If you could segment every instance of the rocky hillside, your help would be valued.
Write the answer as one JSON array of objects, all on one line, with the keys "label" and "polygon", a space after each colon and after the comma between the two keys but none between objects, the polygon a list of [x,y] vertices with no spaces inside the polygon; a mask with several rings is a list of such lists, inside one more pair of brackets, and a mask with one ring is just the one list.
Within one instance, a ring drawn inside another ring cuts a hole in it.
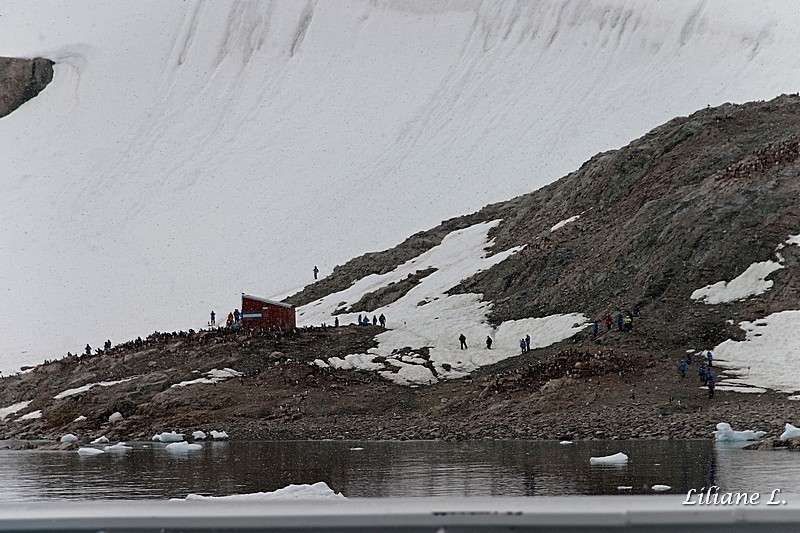
[{"label": "rocky hillside", "polygon": [[53,79],[53,61],[43,58],[28,59],[0,57],[0,117],[6,116],[27,101],[38,95]]},{"label": "rocky hillside", "polygon": [[[503,219],[493,233],[496,251],[524,245],[525,250],[463,282],[454,292],[481,293],[494,304],[492,320],[499,323],[505,320],[577,311],[598,319],[614,309],[629,309],[638,304],[644,314],[656,318],[662,330],[653,332],[665,346],[677,346],[691,339],[703,343],[719,342],[733,333],[724,320],[752,319],[796,306],[800,275],[798,249],[794,246],[784,254],[786,268],[772,274],[776,287],[756,300],[747,300],[713,309],[689,299],[694,290],[709,284],[734,278],[753,263],[773,259],[776,246],[800,228],[800,96],[787,94],[771,101],[708,108],[666,123],[621,149],[597,155],[574,172],[547,187],[502,203],[491,205],[474,214],[446,221],[434,229],[412,236],[396,248],[359,257],[335,269],[332,275],[287,300],[299,305],[340,290],[368,274],[386,272],[437,244],[449,232],[483,221]],[[577,219],[552,232],[554,224],[577,215]]]},{"label": "rocky hillside", "polygon": [[[567,340],[484,367],[468,377],[416,389],[391,383],[372,372],[320,367],[314,360],[363,353],[375,346],[379,326],[301,329],[293,332],[216,330],[154,335],[90,356],[56,358],[25,373],[0,379],[0,433],[6,437],[53,438],[70,430],[85,440],[98,434],[129,441],[165,430],[224,429],[234,438],[636,438],[708,436],[717,421],[728,420],[778,433],[797,405],[780,393],[741,394],[720,390],[711,401],[693,372],[678,380],[676,366],[687,347],[701,347],[744,335],[734,323],[797,307],[800,278],[800,246],[776,247],[800,229],[800,96],[791,94],[771,101],[711,108],[673,120],[623,148],[594,157],[576,171],[544,189],[495,205],[413,236],[394,249],[354,259],[288,300],[299,306],[340,290],[371,273],[384,273],[442,242],[447,233],[484,221],[503,220],[492,231],[495,251],[524,246],[521,252],[465,280],[451,292],[479,293],[494,304],[490,318],[494,322],[578,311],[596,319],[613,310],[638,308],[636,326],[631,332],[601,331],[596,338],[585,330]],[[780,260],[784,268],[770,274],[774,287],[757,297],[711,306],[690,298],[695,289],[737,276],[755,262]],[[367,312],[395,300],[432,272],[430,268],[362,297],[347,312]],[[117,411],[124,417],[111,425],[108,418]]]}]

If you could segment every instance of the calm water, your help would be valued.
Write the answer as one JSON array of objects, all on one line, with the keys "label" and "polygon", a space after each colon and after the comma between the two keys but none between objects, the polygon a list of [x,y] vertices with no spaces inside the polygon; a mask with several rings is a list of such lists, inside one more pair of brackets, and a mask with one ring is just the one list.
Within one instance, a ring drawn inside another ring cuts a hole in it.
[{"label": "calm water", "polygon": [[[134,449],[127,453],[109,453],[97,456],[81,456],[74,452],[0,450],[0,501],[27,501],[53,499],[151,499],[182,498],[191,493],[215,496],[270,491],[292,484],[323,482],[348,497],[502,496],[649,493],[652,484],[670,484],[673,494],[717,484],[725,491],[769,492],[778,487],[784,492],[800,493],[800,454],[783,451],[747,451],[706,440],[683,441],[579,442],[569,446],[551,442],[502,441],[448,442],[208,442],[201,451],[178,454],[166,451],[161,443],[133,443]],[[626,467],[591,467],[589,457],[609,454],[624,451],[631,459]],[[631,490],[619,491],[618,486],[632,486]]]}]

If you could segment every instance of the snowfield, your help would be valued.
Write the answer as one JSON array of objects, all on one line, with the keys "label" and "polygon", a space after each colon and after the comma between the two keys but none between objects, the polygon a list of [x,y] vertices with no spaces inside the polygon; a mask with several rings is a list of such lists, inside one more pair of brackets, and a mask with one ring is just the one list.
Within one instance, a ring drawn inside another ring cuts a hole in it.
[{"label": "snowfield", "polygon": [[[790,0],[695,1],[617,0],[339,2],[135,1],[92,0],[81,4],[46,0],[4,2],[0,24],[0,50],[4,56],[46,56],[56,61],[54,80],[40,95],[0,121],[0,188],[4,200],[0,218],[0,313],[6,324],[0,337],[0,370],[6,373],[112,339],[116,344],[152,332],[204,327],[213,308],[221,317],[239,305],[239,294],[284,295],[311,282],[314,264],[325,274],[352,257],[391,246],[441,221],[538,188],[573,170],[596,153],[621,146],[671,118],[709,105],[771,98],[800,89],[800,12]],[[488,354],[468,358],[439,342],[431,355],[436,364],[452,364],[454,375],[483,364]],[[489,328],[474,323],[466,334],[476,348]],[[474,314],[483,303],[475,295],[446,303],[463,305]],[[449,340],[464,325],[450,321],[437,334]],[[399,328],[381,340],[382,347],[399,344]],[[399,368],[411,381],[423,379],[422,370]],[[508,332],[507,340],[538,325],[532,322]],[[541,324],[541,338],[565,325]]]},{"label": "snowfield", "polygon": [[[479,294],[446,294],[463,280],[504,260],[519,251],[518,247],[488,255],[493,242],[488,239],[488,232],[501,221],[495,220],[452,232],[437,246],[382,275],[371,275],[356,281],[347,289],[331,294],[298,309],[298,325],[333,324],[336,315],[342,324],[357,323],[360,313],[334,313],[348,308],[359,301],[363,296],[401,280],[418,271],[433,271],[395,302],[375,310],[372,315],[385,315],[389,329],[375,337],[380,344],[367,354],[350,354],[343,359],[336,357],[316,361],[317,366],[378,371],[385,378],[403,385],[429,385],[444,379],[462,378],[478,368],[521,354],[519,340],[530,334],[532,349],[549,345],[571,337],[587,324],[587,318],[578,313],[508,321],[493,328],[487,321],[493,305],[482,300]],[[459,339],[462,334],[467,338],[467,349],[461,349]],[[487,349],[485,341],[488,336],[493,340],[491,349]]]}]

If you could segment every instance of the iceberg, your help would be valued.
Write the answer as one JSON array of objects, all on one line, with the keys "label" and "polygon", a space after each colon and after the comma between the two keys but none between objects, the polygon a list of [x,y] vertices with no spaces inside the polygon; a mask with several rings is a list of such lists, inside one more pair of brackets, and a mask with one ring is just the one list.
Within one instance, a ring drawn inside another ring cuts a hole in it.
[{"label": "iceberg", "polygon": [[789,438],[796,437],[800,437],[800,428],[798,428],[789,423],[785,423],[785,431],[780,435],[779,439],[782,441],[788,440]]},{"label": "iceberg", "polygon": [[627,455],[621,452],[612,455],[599,457],[591,457],[589,461],[591,465],[618,465],[627,464],[628,460],[629,459]]},{"label": "iceberg", "polygon": [[114,445],[105,446],[104,449],[107,452],[124,452],[134,449],[130,446],[129,446],[124,442],[120,442]]},{"label": "iceberg", "polygon": [[184,437],[182,433],[168,432],[162,432],[161,434],[157,434],[152,437],[152,441],[161,442],[179,442],[184,440]]},{"label": "iceberg", "polygon": [[77,451],[78,454],[83,455],[96,455],[102,454],[106,453],[102,450],[95,448],[80,447]]},{"label": "iceberg", "polygon": [[722,422],[717,424],[714,434],[715,440],[720,441],[751,441],[760,439],[767,433],[764,431],[756,431],[750,430],[738,431],[732,430],[730,424]]},{"label": "iceberg", "polygon": [[78,439],[74,434],[70,433],[68,433],[60,438],[60,442],[63,443],[69,443],[77,441]]},{"label": "iceberg", "polygon": [[270,492],[264,492],[232,495],[219,497],[210,497],[194,494],[188,494],[185,500],[293,500],[330,499],[347,499],[340,493],[335,492],[324,482],[318,482],[311,485],[292,485]]},{"label": "iceberg", "polygon": [[191,444],[187,442],[183,441],[181,442],[174,442],[167,445],[166,449],[171,452],[184,452],[202,449],[202,445],[198,444]]}]

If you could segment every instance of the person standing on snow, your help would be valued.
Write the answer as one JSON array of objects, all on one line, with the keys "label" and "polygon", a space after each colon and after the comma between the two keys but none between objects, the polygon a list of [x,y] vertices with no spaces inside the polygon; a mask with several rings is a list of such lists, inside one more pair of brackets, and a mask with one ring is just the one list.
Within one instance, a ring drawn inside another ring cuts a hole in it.
[{"label": "person standing on snow", "polygon": [[240,317],[240,313],[238,309],[235,309],[233,314],[234,322],[237,322],[238,324]]},{"label": "person standing on snow", "polygon": [[315,265],[313,269],[313,273],[315,281],[318,277],[319,270],[316,265]]},{"label": "person standing on snow", "polygon": [[524,337],[520,339],[519,344],[519,345],[521,349],[521,353],[525,354],[525,339]]},{"label": "person standing on snow", "polygon": [[215,326],[215,319],[216,315],[214,311],[212,310],[210,314],[210,324],[211,326]]},{"label": "person standing on snow", "polygon": [[465,336],[462,332],[459,337],[460,345],[460,349],[468,349]]},{"label": "person standing on snow", "polygon": [[525,351],[528,352],[530,351],[530,341],[531,339],[529,334],[527,334],[525,338]]},{"label": "person standing on snow", "polygon": [[386,318],[382,313],[378,318],[379,321],[382,328],[385,328],[386,326]]},{"label": "person standing on snow", "polygon": [[486,341],[486,346],[490,351],[493,342],[492,338],[489,336],[487,336]]},{"label": "person standing on snow", "polygon": [[339,320],[338,316],[336,316],[334,322],[334,327],[339,327]]}]

